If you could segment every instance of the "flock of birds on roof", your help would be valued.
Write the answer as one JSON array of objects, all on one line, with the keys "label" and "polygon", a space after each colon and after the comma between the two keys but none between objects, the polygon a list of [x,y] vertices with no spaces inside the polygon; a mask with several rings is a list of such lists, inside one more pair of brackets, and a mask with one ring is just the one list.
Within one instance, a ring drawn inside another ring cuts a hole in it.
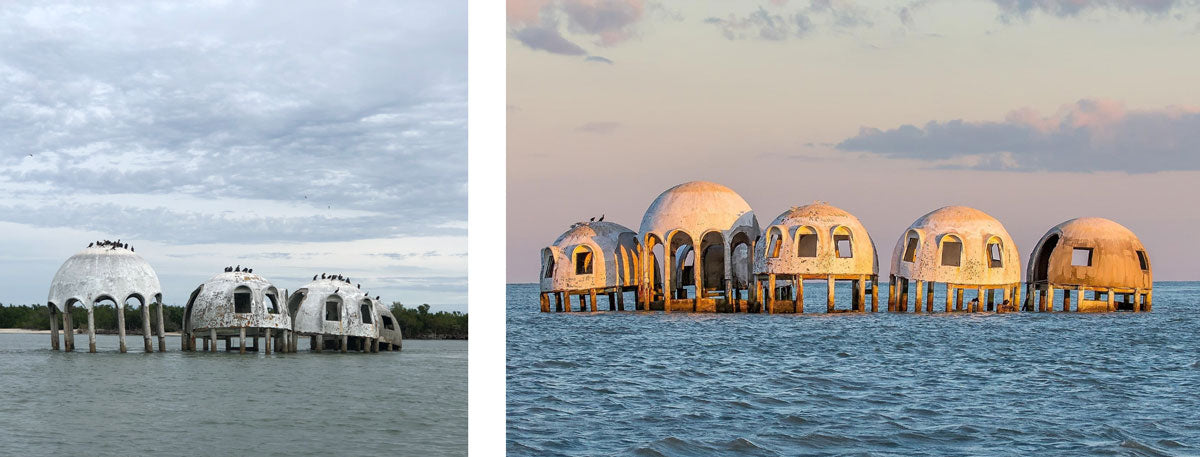
[{"label": "flock of birds on roof", "polygon": [[235,267],[233,266],[229,266],[225,267],[224,272],[239,272],[252,273],[254,269],[247,268],[243,269],[240,264]]},{"label": "flock of birds on roof", "polygon": [[581,225],[587,225],[593,222],[602,222],[604,219],[605,215],[603,214],[597,219],[596,217],[592,217],[586,222],[578,222],[574,224],[572,224],[571,228],[573,228],[577,227]]},{"label": "flock of birds on roof", "polygon": [[97,247],[109,247],[109,250],[114,250],[119,248],[126,249],[130,250],[131,252],[135,252],[133,248],[127,243],[121,243],[119,239],[115,241],[106,240],[89,243],[88,248]]}]

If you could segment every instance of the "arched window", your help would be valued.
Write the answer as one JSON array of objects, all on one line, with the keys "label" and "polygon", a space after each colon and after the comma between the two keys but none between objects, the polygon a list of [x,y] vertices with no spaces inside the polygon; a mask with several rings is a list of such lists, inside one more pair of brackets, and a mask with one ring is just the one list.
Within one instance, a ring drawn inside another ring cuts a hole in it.
[{"label": "arched window", "polygon": [[852,243],[852,239],[851,234],[848,228],[844,226],[838,226],[833,231],[833,238],[835,253],[838,258],[853,258]]},{"label": "arched window", "polygon": [[941,262],[941,266],[952,266],[957,267],[961,266],[962,250],[962,244],[960,239],[953,235],[945,235],[942,239],[941,247],[942,251]]},{"label": "arched window", "polygon": [[371,305],[369,301],[362,303],[360,307],[360,313],[361,319],[364,324],[372,324],[373,322],[371,311]]},{"label": "arched window", "polygon": [[1145,271],[1149,270],[1149,265],[1148,258],[1145,251],[1141,250],[1137,250],[1137,254],[1140,266],[1141,269]]},{"label": "arched window", "polygon": [[234,313],[251,313],[252,297],[252,293],[249,287],[243,285],[236,288],[233,293],[234,303]]},{"label": "arched window", "polygon": [[325,321],[341,321],[341,305],[342,301],[340,297],[336,295],[329,295],[325,301]]},{"label": "arched window", "polygon": [[816,257],[818,248],[818,236],[815,230],[811,227],[804,226],[798,229],[796,233],[797,239],[797,257]]},{"label": "arched window", "polygon": [[590,247],[582,245],[577,247],[574,254],[575,258],[575,274],[578,275],[593,274],[593,253]]},{"label": "arched window", "polygon": [[989,261],[989,268],[999,268],[1003,267],[1002,245],[998,237],[991,237],[988,242],[986,248]]},{"label": "arched window", "polygon": [[904,253],[902,260],[906,262],[914,262],[916,253],[919,243],[919,235],[911,230],[907,236],[907,237],[907,239]]},{"label": "arched window", "polygon": [[393,330],[395,329],[392,318],[388,316],[385,315],[381,317],[385,328],[389,330]]},{"label": "arched window", "polygon": [[552,278],[554,273],[555,263],[554,255],[552,251],[548,248],[543,250],[543,278]]},{"label": "arched window", "polygon": [[782,235],[780,231],[776,226],[769,229],[770,234],[769,238],[769,242],[767,246],[767,257],[771,258],[775,258],[779,257],[782,244]]},{"label": "arched window", "polygon": [[279,309],[277,294],[276,290],[273,288],[267,290],[264,294],[265,300],[266,300],[265,304],[267,308],[267,313],[272,314],[279,314],[280,310]]}]

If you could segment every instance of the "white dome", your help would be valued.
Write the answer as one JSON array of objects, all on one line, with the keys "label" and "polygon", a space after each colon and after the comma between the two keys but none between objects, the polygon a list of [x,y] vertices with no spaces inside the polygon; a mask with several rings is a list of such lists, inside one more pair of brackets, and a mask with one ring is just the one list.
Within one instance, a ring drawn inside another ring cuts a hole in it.
[{"label": "white dome", "polygon": [[677,230],[685,232],[696,242],[708,231],[717,231],[727,235],[740,228],[753,231],[752,239],[759,234],[758,222],[751,208],[745,200],[730,188],[716,183],[701,181],[694,181],[681,184],[666,190],[655,199],[644,214],[639,232],[643,241],[647,234],[656,234],[664,243],[667,234]]},{"label": "white dome", "polygon": [[[638,284],[638,250],[637,235],[631,229],[612,222],[583,222],[575,225],[558,237],[553,244],[542,250],[541,287],[543,291],[581,290],[610,287],[620,285],[629,286]],[[577,274],[574,258],[576,251],[589,251],[593,254],[591,273]]]},{"label": "white dome", "polygon": [[[382,302],[371,297],[370,299],[374,302],[377,312],[380,317],[380,322],[378,326],[379,332],[379,339],[381,343],[387,343],[392,344],[398,347],[402,347],[403,339],[402,330],[397,319],[388,307],[384,306]],[[387,328],[387,322],[386,318],[391,320],[391,328]]]},{"label": "white dome", "polygon": [[[346,335],[351,336],[377,338],[379,334],[376,324],[379,320],[379,315],[374,306],[374,301],[353,284],[334,279],[316,279],[290,294],[287,307],[293,318],[293,330],[301,334]],[[340,320],[326,320],[326,301],[340,302]],[[364,304],[370,314],[369,322],[364,322],[362,311]]]},{"label": "white dome", "polygon": [[68,301],[77,301],[88,309],[99,299],[108,298],[122,306],[129,297],[134,296],[142,299],[143,304],[150,303],[161,298],[162,292],[158,278],[153,268],[140,256],[128,249],[104,246],[86,248],[67,259],[54,276],[46,302],[62,309]]},{"label": "white dome", "polygon": [[[258,328],[291,329],[290,321],[282,293],[268,281],[258,274],[242,272],[222,272],[212,277],[193,291],[185,308],[185,321],[187,331],[215,328]],[[248,312],[238,313],[235,307],[235,292],[244,292],[249,294],[250,304]]]},{"label": "white dome", "polygon": [[[793,207],[779,215],[766,229],[760,251],[755,255],[755,269],[757,273],[794,274],[817,274],[862,275],[873,276],[879,271],[875,246],[866,229],[855,216],[837,207],[823,203],[814,203],[805,206]],[[848,257],[839,256],[836,247],[836,240],[840,237],[849,237],[850,248]],[[800,245],[801,235],[815,235],[815,244]],[[775,242],[779,243],[778,253],[773,252]]]},{"label": "white dome", "polygon": [[[1001,223],[991,216],[977,209],[961,206],[947,206],[929,213],[916,220],[900,238],[894,249],[891,264],[891,274],[913,280],[971,286],[999,286],[1020,283],[1020,258],[1015,243]],[[946,242],[958,242],[959,256],[953,256],[953,248],[943,251]],[[998,264],[991,261],[990,244],[998,244]],[[909,253],[909,238],[914,239]]]}]

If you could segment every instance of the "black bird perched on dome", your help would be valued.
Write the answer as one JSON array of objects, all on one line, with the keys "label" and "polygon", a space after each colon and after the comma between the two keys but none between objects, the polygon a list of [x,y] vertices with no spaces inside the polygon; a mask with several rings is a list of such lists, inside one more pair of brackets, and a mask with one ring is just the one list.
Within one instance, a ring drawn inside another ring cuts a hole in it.
[{"label": "black bird perched on dome", "polygon": [[129,248],[131,252],[135,252],[135,249],[132,247]]},{"label": "black bird perched on dome", "polygon": [[595,218],[594,216],[589,219],[589,222],[594,222],[596,220],[596,216]]},{"label": "black bird perched on dome", "polygon": [[375,297],[377,301],[380,300],[380,296],[377,296]]},{"label": "black bird perched on dome", "polygon": [[356,284],[356,288],[361,289],[361,284],[359,283],[360,284]]},{"label": "black bird perched on dome", "polygon": [[598,222],[603,221],[605,216],[606,215],[602,214],[599,219]]},{"label": "black bird perched on dome", "polygon": [[251,273],[253,272],[253,269],[248,269],[244,272]]},{"label": "black bird perched on dome", "polygon": [[93,247],[94,243],[89,243],[90,244],[86,247],[90,248]]},{"label": "black bird perched on dome", "polygon": [[335,294],[337,294],[340,290],[340,288],[336,288],[338,289],[335,289]]},{"label": "black bird perched on dome", "polygon": [[311,279],[314,281],[317,279],[318,275],[313,275],[315,276]]},{"label": "black bird perched on dome", "polygon": [[325,273],[322,273],[320,276],[321,279],[326,279],[326,277]]},{"label": "black bird perched on dome", "polygon": [[228,266],[224,268],[224,272],[232,272],[233,269],[232,266]]},{"label": "black bird perched on dome", "polygon": [[236,266],[234,271],[237,272],[241,272],[240,264]]}]

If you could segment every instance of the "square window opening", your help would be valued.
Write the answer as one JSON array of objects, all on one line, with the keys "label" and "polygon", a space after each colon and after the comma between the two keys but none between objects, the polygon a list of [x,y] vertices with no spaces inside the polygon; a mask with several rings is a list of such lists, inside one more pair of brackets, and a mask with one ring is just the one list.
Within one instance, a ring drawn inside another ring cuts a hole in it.
[{"label": "square window opening", "polygon": [[362,304],[360,307],[360,311],[361,319],[364,324],[371,324],[373,323],[371,311],[371,308],[369,304]]},{"label": "square window opening", "polygon": [[251,293],[247,292],[234,292],[234,309],[235,313],[251,313]]},{"label": "square window opening", "polygon": [[961,242],[955,241],[945,241],[942,245],[942,257],[941,262],[942,266],[952,266],[957,267],[961,266],[961,262],[962,246]]},{"label": "square window opening", "polygon": [[270,314],[279,314],[279,309],[277,299],[275,295],[269,293],[265,295],[267,302],[267,312]]},{"label": "square window opening", "polygon": [[852,246],[850,237],[847,235],[835,235],[835,244],[837,256],[839,258],[849,258],[853,257]]},{"label": "square window opening", "polygon": [[1092,266],[1093,254],[1093,248],[1073,248],[1071,264],[1073,266]]},{"label": "square window opening", "polygon": [[593,274],[592,256],[592,252],[590,251],[576,253],[575,261],[576,265],[575,272],[578,275],[589,274]]},{"label": "square window opening", "polygon": [[338,307],[338,302],[334,301],[327,301],[325,305],[325,321],[340,321],[340,317]]},{"label": "square window opening", "polygon": [[381,316],[385,328],[386,328],[390,330],[394,330],[394,326],[393,321],[389,316]]},{"label": "square window opening", "polygon": [[800,234],[798,242],[798,257],[817,257],[818,238],[816,234]]},{"label": "square window opening", "polygon": [[908,262],[914,262],[915,258],[915,252],[917,248],[918,240],[917,236],[908,238],[903,259],[903,261]]},{"label": "square window opening", "polygon": [[1000,245],[997,243],[993,243],[988,245],[989,258],[989,268],[1001,268],[1003,263],[1000,249]]}]

